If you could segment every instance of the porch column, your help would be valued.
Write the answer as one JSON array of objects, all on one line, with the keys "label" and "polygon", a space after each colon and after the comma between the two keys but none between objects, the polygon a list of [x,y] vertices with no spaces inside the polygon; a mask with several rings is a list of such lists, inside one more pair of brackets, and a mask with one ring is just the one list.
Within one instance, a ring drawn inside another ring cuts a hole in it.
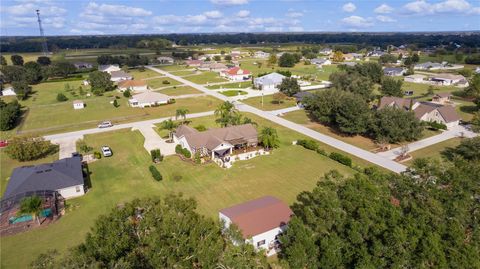
[{"label": "porch column", "polygon": [[230,154],[234,153],[233,152],[233,147],[231,147],[230,150]]},{"label": "porch column", "polygon": [[214,158],[214,151],[212,149],[212,161]]}]

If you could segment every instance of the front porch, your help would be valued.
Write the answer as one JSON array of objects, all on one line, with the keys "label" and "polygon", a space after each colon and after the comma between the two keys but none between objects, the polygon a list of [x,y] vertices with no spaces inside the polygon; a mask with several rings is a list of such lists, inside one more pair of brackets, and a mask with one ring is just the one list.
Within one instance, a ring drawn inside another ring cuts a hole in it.
[{"label": "front porch", "polygon": [[266,155],[271,152],[265,150],[263,147],[255,146],[251,146],[249,147],[232,147],[227,150],[224,150],[220,152],[216,151],[212,151],[212,160],[216,163],[223,168],[228,168],[232,167],[234,162],[244,160],[248,160],[257,156]]}]

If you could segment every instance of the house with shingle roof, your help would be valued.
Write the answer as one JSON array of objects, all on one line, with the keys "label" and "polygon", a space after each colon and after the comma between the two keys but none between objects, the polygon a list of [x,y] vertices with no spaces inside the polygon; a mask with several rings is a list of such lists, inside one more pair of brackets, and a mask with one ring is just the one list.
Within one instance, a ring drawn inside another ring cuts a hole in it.
[{"label": "house with shingle roof", "polygon": [[328,59],[319,58],[315,58],[310,60],[311,64],[313,64],[320,68],[324,65],[330,65],[333,63]]},{"label": "house with shingle roof", "polygon": [[151,107],[160,105],[164,104],[168,104],[171,98],[170,96],[160,93],[151,91],[147,91],[145,92],[133,95],[129,100],[129,105],[132,107],[141,107],[139,108]]},{"label": "house with shingle roof", "polygon": [[66,199],[80,196],[85,194],[84,185],[84,179],[82,167],[81,157],[71,157],[48,163],[32,166],[24,166],[15,168],[12,173],[6,189],[3,196],[3,199],[21,195],[43,191],[57,191],[62,197]]},{"label": "house with shingle roof", "polygon": [[436,122],[444,124],[449,128],[456,126],[459,124],[461,118],[460,117],[453,106],[446,105],[442,105],[430,102],[420,102],[413,99],[409,99],[396,97],[391,97],[385,96],[380,99],[379,105],[376,108],[381,109],[387,107],[393,107],[404,110],[409,111],[413,111],[416,118],[422,121],[431,122]]},{"label": "house with shingle roof", "polygon": [[452,95],[450,92],[444,92],[442,93],[437,93],[432,97],[432,101],[433,103],[442,104],[446,104],[450,103],[450,99]]},{"label": "house with shingle roof", "polygon": [[267,91],[275,90],[282,82],[285,77],[285,76],[275,72],[254,79],[254,86],[258,89],[262,90]]},{"label": "house with shingle roof", "polygon": [[263,197],[220,210],[219,214],[219,218],[223,225],[225,230],[229,228],[232,223],[236,225],[241,233],[245,242],[253,245],[256,250],[265,250],[267,257],[276,254],[280,249],[280,244],[278,237],[286,230],[293,213],[287,204],[277,198],[270,196]]},{"label": "house with shingle roof", "polygon": [[389,76],[402,76],[404,74],[406,70],[404,68],[398,67],[385,67],[383,70],[384,75]]},{"label": "house with shingle roof", "polygon": [[239,125],[221,128],[210,129],[206,131],[200,132],[193,128],[187,125],[182,125],[177,128],[173,135],[173,140],[183,148],[191,152],[193,157],[197,152],[202,156],[209,156],[213,159],[220,158],[220,159],[231,156],[234,149],[244,149],[250,147],[256,147],[258,144],[258,132],[252,124],[245,124],[243,125]]},{"label": "house with shingle roof", "polygon": [[106,72],[110,74],[111,74],[111,72],[115,71],[119,71],[121,70],[118,64],[115,64],[111,65],[99,65],[98,68],[99,71]]},{"label": "house with shingle roof", "polygon": [[232,81],[244,81],[250,79],[251,75],[251,73],[249,70],[243,69],[239,67],[233,67],[231,68],[230,68],[221,72],[220,71],[220,76],[221,76],[228,79]]},{"label": "house with shingle roof", "polygon": [[147,83],[145,81],[141,80],[123,80],[118,83],[118,90],[121,92],[128,90],[135,92],[140,92],[147,91],[148,89]]},{"label": "house with shingle roof", "polygon": [[114,82],[117,82],[125,80],[130,80],[134,78],[129,74],[121,70],[119,71],[114,71],[110,72],[111,78],[110,80]]}]

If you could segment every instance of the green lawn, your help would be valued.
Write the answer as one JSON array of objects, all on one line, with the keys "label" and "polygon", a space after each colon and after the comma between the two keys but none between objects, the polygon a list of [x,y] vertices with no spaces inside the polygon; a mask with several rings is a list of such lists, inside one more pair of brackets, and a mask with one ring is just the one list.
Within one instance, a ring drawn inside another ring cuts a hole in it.
[{"label": "green lawn", "polygon": [[[163,87],[173,86],[181,84],[179,81],[169,78],[165,77],[161,77],[163,78],[151,79],[146,81],[148,86],[152,89]],[[169,83],[164,83],[165,81]]]},{"label": "green lawn", "polygon": [[195,74],[197,73],[197,71],[185,70],[182,70],[178,71],[173,71],[169,72],[177,76],[183,76]]},{"label": "green lawn", "polygon": [[154,71],[147,69],[146,69],[143,71],[141,71],[137,69],[131,69],[127,72],[131,75],[132,75],[135,80],[142,80],[142,79],[154,77],[160,76],[162,75]]},{"label": "green lawn", "polygon": [[166,65],[164,66],[159,66],[155,67],[158,68],[162,70],[169,71],[176,71],[180,70],[191,69],[187,67],[184,65]]},{"label": "green lawn", "polygon": [[[404,80],[402,86],[402,90],[406,91],[407,90],[413,90],[414,92],[413,97],[417,98],[422,97],[423,97],[427,94],[428,90],[431,85],[427,84],[417,83],[406,82]],[[453,86],[433,86],[435,90],[436,89],[438,90],[434,91],[439,93],[443,92],[454,92],[462,90],[458,88]],[[398,77],[400,78],[403,80],[403,77]],[[430,97],[426,97],[431,99],[431,95]]]},{"label": "green lawn", "polygon": [[[237,162],[232,169],[224,170],[213,164],[195,165],[181,161],[177,156],[168,157],[157,166],[164,177],[162,182],[154,181],[148,171],[148,167],[151,163],[149,155],[143,148],[143,138],[138,131],[125,130],[85,136],[86,143],[95,148],[108,144],[114,153],[112,157],[102,159],[89,165],[91,173],[92,188],[85,196],[67,201],[69,206],[66,215],[52,225],[13,236],[2,238],[1,251],[1,268],[25,268],[38,254],[54,248],[63,253],[69,248],[81,242],[96,218],[105,213],[113,207],[139,197],[164,197],[166,193],[181,192],[187,197],[194,197],[198,202],[198,211],[216,220],[219,209],[265,195],[273,195],[291,204],[301,191],[312,189],[323,174],[332,169],[336,169],[343,173],[351,174],[352,170],[312,151],[291,145],[291,140],[303,137],[292,131],[252,116],[260,126],[268,125],[276,127],[281,140],[281,147],[268,156],[262,156],[247,161]],[[213,117],[195,120],[192,124],[204,121],[213,122]]]},{"label": "green lawn", "polygon": [[199,91],[196,89],[189,86],[174,86],[172,87],[163,89],[156,91],[167,95],[174,96],[189,94],[199,94],[203,92]]},{"label": "green lawn", "polygon": [[217,85],[208,86],[205,88],[212,89],[226,89],[239,88],[237,89],[247,88],[252,86],[252,82],[249,80],[250,81],[231,83],[227,84]]},{"label": "green lawn", "polygon": [[69,130],[75,130],[95,127],[98,122],[104,120],[112,120],[115,124],[155,118],[160,117],[171,116],[175,114],[175,110],[181,107],[188,108],[191,113],[213,110],[220,104],[219,100],[212,97],[201,97],[182,99],[177,100],[175,104],[164,105],[156,107],[146,108],[133,108],[128,106],[127,98],[122,97],[118,99],[119,107],[115,108],[110,102],[111,98],[104,96],[85,100],[86,108],[79,110],[74,110],[70,101],[65,102],[57,105],[41,106],[31,107],[22,129],[22,131],[28,130],[30,131],[34,130],[42,132],[59,132]]},{"label": "green lawn", "polygon": [[226,96],[231,97],[231,96],[246,95],[247,93],[247,92],[239,90],[230,90],[226,91],[221,91],[220,93]]},{"label": "green lawn", "polygon": [[409,153],[413,158],[413,159],[406,162],[404,164],[408,165],[412,164],[414,159],[419,158],[426,158],[430,159],[435,158],[440,158],[441,156],[441,151],[442,151],[448,147],[455,147],[459,145],[462,140],[461,138],[454,138],[447,140],[416,151]]},{"label": "green lawn", "polygon": [[267,95],[263,96],[263,107],[262,104],[262,96],[249,98],[241,101],[244,103],[253,106],[260,109],[269,111],[271,110],[275,110],[296,106],[296,102],[295,98],[288,98],[281,103],[279,104],[273,101],[273,95]]},{"label": "green lawn", "polygon": [[[90,90],[90,86],[82,86],[82,80],[74,80],[76,81],[56,82],[44,82],[36,85],[32,85],[32,94],[25,100],[20,102],[22,105],[31,107],[32,106],[44,105],[51,104],[57,104],[59,103],[56,99],[58,93],[62,93],[69,99],[67,102],[77,99],[82,99],[82,96],[79,95],[79,86],[84,90],[85,94]],[[65,90],[66,85],[73,90],[69,91]]]},{"label": "green lawn", "polygon": [[259,74],[269,72],[273,72],[277,70],[289,70],[295,75],[305,76],[306,75],[315,77],[320,80],[328,80],[328,76],[333,72],[337,70],[337,65],[324,66],[323,70],[318,68],[314,65],[306,65],[302,62],[296,64],[294,67],[290,68],[280,67],[276,65],[274,66],[268,66],[266,60],[260,59],[242,59],[240,62],[242,68],[246,69],[252,72],[255,77]]},{"label": "green lawn", "polygon": [[205,84],[210,83],[223,82],[227,81],[227,80],[219,76],[218,73],[208,71],[203,73],[199,75],[185,77],[185,79],[198,84]]}]

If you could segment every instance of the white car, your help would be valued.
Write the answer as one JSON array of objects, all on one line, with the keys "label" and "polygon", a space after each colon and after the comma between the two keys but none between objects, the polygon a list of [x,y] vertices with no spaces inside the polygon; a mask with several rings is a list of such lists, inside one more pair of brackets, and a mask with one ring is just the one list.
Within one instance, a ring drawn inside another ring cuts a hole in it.
[{"label": "white car", "polygon": [[102,153],[104,157],[108,157],[112,156],[112,152],[110,148],[107,146],[102,146],[101,149]]},{"label": "white car", "polygon": [[103,121],[105,122],[101,122],[98,126],[98,128],[106,128],[111,127],[114,125],[109,121]]}]

